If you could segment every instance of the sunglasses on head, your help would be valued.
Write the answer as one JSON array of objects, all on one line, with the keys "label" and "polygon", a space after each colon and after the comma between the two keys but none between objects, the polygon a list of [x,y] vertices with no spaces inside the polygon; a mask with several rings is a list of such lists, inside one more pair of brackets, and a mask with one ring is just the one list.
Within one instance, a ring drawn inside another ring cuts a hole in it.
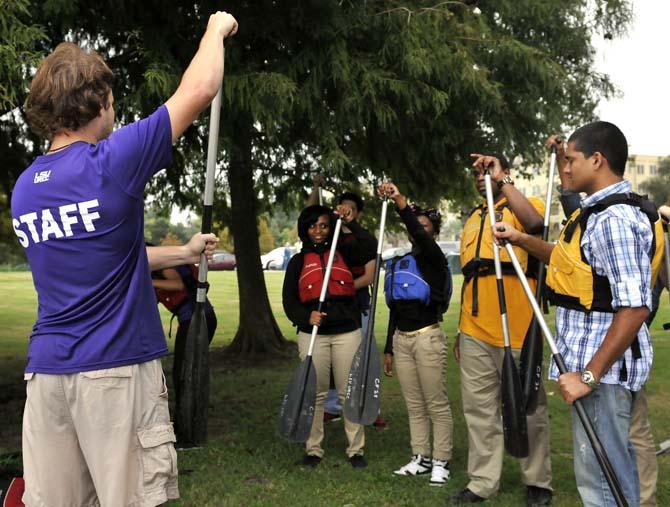
[{"label": "sunglasses on head", "polygon": [[441,220],[441,214],[438,209],[434,208],[423,209],[415,204],[409,204],[408,206],[412,212],[417,215],[421,215],[426,216],[429,220],[433,221],[437,221]]}]

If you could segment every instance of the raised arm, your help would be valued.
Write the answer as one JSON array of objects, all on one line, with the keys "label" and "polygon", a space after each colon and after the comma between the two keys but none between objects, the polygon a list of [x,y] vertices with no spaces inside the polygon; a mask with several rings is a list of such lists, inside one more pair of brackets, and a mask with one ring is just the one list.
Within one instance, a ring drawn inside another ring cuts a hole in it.
[{"label": "raised arm", "polygon": [[379,187],[378,192],[381,197],[385,196],[394,201],[396,205],[396,209],[407,229],[408,233],[422,252],[429,260],[433,266],[446,271],[446,264],[444,256],[439,246],[431,236],[426,231],[415,215],[408,206],[407,200],[405,196],[401,194],[396,185],[390,182],[386,182]]},{"label": "raised arm", "polygon": [[322,204],[320,196],[321,190],[325,182],[325,178],[321,174],[317,174],[312,177],[312,189],[308,198],[305,205],[307,207],[313,205],[317,205]]},{"label": "raised arm", "polygon": [[492,229],[495,238],[497,242],[507,241],[513,245],[521,247],[531,255],[548,264],[552,252],[555,247],[554,244],[545,242],[540,238],[517,230],[512,225],[505,222],[497,222]]},{"label": "raised arm", "polygon": [[226,12],[218,12],[210,16],[206,31],[201,40],[199,48],[182,77],[179,87],[166,103],[170,118],[173,144],[207,106],[212,102],[220,87],[223,79],[224,59],[224,52],[223,39],[236,33],[238,27],[235,18]]},{"label": "raised arm", "polygon": [[[506,197],[511,210],[521,223],[526,231],[532,234],[537,233],[542,231],[543,223],[543,218],[537,210],[521,192],[512,184],[505,183],[500,187],[502,196]],[[473,166],[483,171],[488,169],[494,184],[499,185],[508,174],[508,171],[504,170],[499,159],[493,156],[478,154],[471,154],[471,156],[476,158]]]}]

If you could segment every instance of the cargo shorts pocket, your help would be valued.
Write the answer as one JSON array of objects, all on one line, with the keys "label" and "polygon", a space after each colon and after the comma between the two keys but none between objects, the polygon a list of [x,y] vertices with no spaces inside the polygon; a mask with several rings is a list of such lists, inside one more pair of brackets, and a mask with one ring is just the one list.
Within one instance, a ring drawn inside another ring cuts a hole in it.
[{"label": "cargo shorts pocket", "polygon": [[132,378],[133,373],[132,366],[128,365],[129,366],[124,366],[98,370],[82,372],[79,375],[96,387],[101,388],[113,388],[127,385],[127,379]]},{"label": "cargo shorts pocket", "polygon": [[141,448],[141,457],[144,488],[145,492],[165,488],[166,484],[175,480],[177,476],[177,455],[173,444],[176,440],[172,424],[161,424],[140,430],[137,434]]}]

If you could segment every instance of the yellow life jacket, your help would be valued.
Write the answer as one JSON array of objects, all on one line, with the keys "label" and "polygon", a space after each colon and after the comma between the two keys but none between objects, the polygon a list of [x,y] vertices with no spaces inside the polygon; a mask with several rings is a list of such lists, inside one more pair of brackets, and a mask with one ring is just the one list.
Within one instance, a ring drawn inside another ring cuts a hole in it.
[{"label": "yellow life jacket", "polygon": [[567,222],[560,235],[558,243],[552,252],[548,268],[546,281],[547,297],[554,305],[586,312],[595,311],[613,313],[611,288],[608,278],[595,273],[586,261],[581,245],[582,233],[585,229],[589,218],[592,214],[601,212],[610,206],[618,204],[625,204],[637,207],[647,216],[653,231],[653,237],[650,254],[653,285],[661,265],[664,249],[664,238],[661,220],[654,204],[645,197],[632,193],[622,193],[609,196],[588,208],[575,210]]},{"label": "yellow life jacket", "polygon": [[[472,316],[478,316],[478,278],[484,276],[495,276],[495,270],[493,248],[493,238],[491,234],[487,208],[482,204],[473,210],[466,223],[462,240],[464,246],[461,250],[460,255],[461,268],[464,277],[463,288],[472,280]],[[520,264],[528,278],[537,279],[538,260],[519,247],[513,247]],[[510,208],[507,199],[504,198],[495,205],[496,221],[504,221],[508,223],[514,223],[514,216]],[[514,268],[505,249],[500,249],[502,275],[516,275]],[[476,232],[476,226],[472,222],[479,222],[478,234]],[[471,236],[476,233],[476,242]],[[485,227],[489,229],[484,233]]]}]

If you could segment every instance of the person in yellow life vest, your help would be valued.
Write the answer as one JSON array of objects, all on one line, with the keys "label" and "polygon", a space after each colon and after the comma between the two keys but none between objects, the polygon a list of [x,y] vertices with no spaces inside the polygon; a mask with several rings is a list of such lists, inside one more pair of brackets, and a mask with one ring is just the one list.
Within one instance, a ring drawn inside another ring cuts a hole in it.
[{"label": "person in yellow life vest", "polygon": [[[537,198],[527,199],[514,185],[511,179],[509,164],[504,157],[473,155],[476,159],[472,171],[476,188],[485,201],[474,210],[466,222],[461,238],[460,259],[464,277],[462,291],[459,335],[453,352],[460,363],[463,410],[468,430],[468,470],[469,482],[465,489],[450,498],[453,503],[477,503],[494,496],[499,488],[504,449],[501,413],[501,383],[504,346],[493,259],[493,241],[485,198],[484,169],[488,168],[492,178],[496,217],[508,221],[523,231],[539,232],[543,224],[544,204]],[[527,505],[548,505],[552,498],[548,416],[545,391],[542,387],[538,395],[538,406],[534,414],[527,417],[530,455],[520,461],[522,481],[527,486]],[[501,256],[511,344],[514,358],[518,361],[522,345],[532,319],[532,311],[506,252],[501,250]],[[528,276],[537,276],[536,260],[520,248],[515,250]],[[531,287],[535,288],[535,280],[530,279]]]},{"label": "person in yellow life vest", "polygon": [[[629,438],[635,448],[640,486],[640,507],[655,507],[658,473],[658,465],[655,444],[648,415],[648,406],[645,386],[637,392],[633,406],[632,416],[629,433]],[[565,144],[558,135],[551,135],[546,144],[547,148],[555,147],[557,151],[557,163],[558,173],[562,183],[559,199],[566,217],[570,217],[580,205],[581,197],[579,193],[564,189],[567,176],[563,173],[568,161],[565,158]],[[668,287],[668,279],[662,262],[660,269],[652,290],[652,309],[646,321],[646,325],[650,328],[658,307],[662,290]],[[659,207],[658,212],[665,222],[670,221],[670,207],[664,205]]]},{"label": "person in yellow life vest", "polygon": [[[654,356],[646,321],[652,307],[651,293],[654,276],[662,259],[663,237],[659,216],[649,201],[632,193],[630,183],[623,178],[628,155],[628,145],[624,134],[612,123],[597,121],[580,127],[569,138],[565,153],[565,181],[570,190],[587,194],[562,231],[557,246],[517,230],[512,224],[501,222],[494,224],[494,234],[498,241],[509,241],[548,263],[547,285],[556,308],[556,344],[568,371],[560,376],[555,364],[550,367],[550,378],[557,379],[562,396],[569,405],[579,399],[606,451],[627,503],[631,506],[640,505],[640,490],[636,455],[629,435],[634,403],[647,379]],[[576,483],[585,506],[614,506],[615,501],[585,431],[573,407],[573,452]]]}]

